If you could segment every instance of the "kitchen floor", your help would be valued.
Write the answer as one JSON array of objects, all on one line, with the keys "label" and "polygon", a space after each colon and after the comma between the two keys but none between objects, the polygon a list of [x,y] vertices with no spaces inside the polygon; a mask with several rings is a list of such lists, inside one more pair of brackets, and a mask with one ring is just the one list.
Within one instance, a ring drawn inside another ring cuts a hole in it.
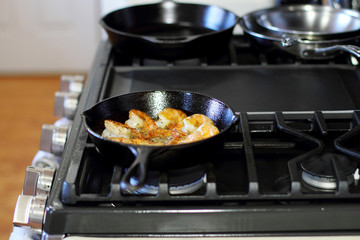
[{"label": "kitchen floor", "polygon": [[39,149],[42,124],[48,123],[52,124],[58,119],[53,116],[54,97],[54,93],[59,90],[60,82],[60,76],[0,76],[0,158],[1,162],[0,173],[0,240],[8,239],[12,230],[12,221],[14,210],[18,195],[21,194],[25,175],[26,167],[30,165],[33,158]]}]

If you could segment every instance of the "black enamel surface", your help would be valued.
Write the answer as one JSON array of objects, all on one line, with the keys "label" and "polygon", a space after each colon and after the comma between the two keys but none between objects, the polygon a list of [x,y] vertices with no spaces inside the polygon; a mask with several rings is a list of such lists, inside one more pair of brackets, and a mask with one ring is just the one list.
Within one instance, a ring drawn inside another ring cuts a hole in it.
[{"label": "black enamel surface", "polygon": [[171,69],[167,68],[159,69],[140,69],[130,70],[117,68],[110,76],[109,84],[106,88],[105,96],[107,97],[119,95],[122,91],[135,91],[171,89],[194,91],[198,89],[201,93],[212,96],[230,105],[237,111],[301,111],[324,110],[344,110],[360,108],[360,95],[356,92],[360,85],[357,79],[357,74],[352,67],[325,66],[312,66],[304,65],[300,66],[284,65],[275,67],[251,66],[215,69],[191,68]]}]

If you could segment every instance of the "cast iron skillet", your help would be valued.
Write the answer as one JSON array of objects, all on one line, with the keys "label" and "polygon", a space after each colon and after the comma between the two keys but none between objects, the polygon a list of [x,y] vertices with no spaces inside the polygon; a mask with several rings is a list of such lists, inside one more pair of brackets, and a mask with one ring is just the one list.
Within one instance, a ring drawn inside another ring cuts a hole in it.
[{"label": "cast iron skillet", "polygon": [[101,19],[100,23],[107,33],[111,44],[117,49],[127,52],[131,52],[132,55],[158,59],[177,59],[195,57],[199,57],[227,47],[232,35],[233,29],[237,23],[238,19],[237,15],[225,9],[212,5],[203,5],[197,4],[179,3],[169,0],[165,0],[160,3],[144,5],[139,5],[117,10],[106,15]]},{"label": "cast iron skillet", "polygon": [[[129,167],[127,171],[122,178],[121,183],[121,188],[133,191],[137,190],[142,187],[146,179],[148,167],[152,169],[175,169],[195,165],[203,161],[207,161],[206,156],[212,154],[223,147],[224,137],[236,123],[238,119],[231,107],[216,99],[208,96],[192,92],[180,91],[147,91],[143,92],[137,92],[113,97],[100,102],[82,114],[83,123],[98,151],[108,159],[115,161],[125,167]],[[175,108],[183,111],[188,115],[196,113],[200,113],[209,117],[219,129],[220,133],[212,137],[199,141],[185,144],[166,146],[153,146],[126,144],[117,142],[101,137],[101,134],[104,129],[104,120],[110,119],[124,123],[128,118],[130,109],[138,109],[148,114],[156,120],[158,112],[167,107]],[[134,176],[137,178],[138,182],[134,183],[130,183],[130,178]],[[125,160],[129,154],[133,154],[136,158],[129,158],[132,160]],[[192,159],[190,163],[188,159]]]}]

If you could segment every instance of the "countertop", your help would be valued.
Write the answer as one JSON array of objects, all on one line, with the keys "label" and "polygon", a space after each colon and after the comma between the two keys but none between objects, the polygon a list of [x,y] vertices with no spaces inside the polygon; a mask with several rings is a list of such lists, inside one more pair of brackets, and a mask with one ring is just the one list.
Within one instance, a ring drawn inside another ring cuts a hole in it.
[{"label": "countertop", "polygon": [[25,175],[26,167],[31,165],[32,160],[39,148],[42,125],[46,123],[52,123],[57,120],[53,115],[54,97],[55,91],[58,91],[60,84],[60,76],[0,76],[0,120],[1,118],[0,131],[1,135],[0,142],[0,157],[1,161],[0,176],[0,240],[8,240],[13,228],[12,223],[14,210],[18,195],[21,194]]}]

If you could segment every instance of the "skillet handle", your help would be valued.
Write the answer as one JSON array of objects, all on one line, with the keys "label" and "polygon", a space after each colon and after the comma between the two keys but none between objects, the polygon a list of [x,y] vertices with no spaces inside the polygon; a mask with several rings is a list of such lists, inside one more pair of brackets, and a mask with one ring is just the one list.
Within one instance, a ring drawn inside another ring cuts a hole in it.
[{"label": "skillet handle", "polygon": [[[360,59],[360,47],[353,45],[335,45],[333,46],[321,48],[317,48],[313,50],[315,52],[309,54],[322,54],[326,56],[326,53],[336,52],[339,51],[343,51],[347,52],[351,54],[355,57],[359,59]],[[302,54],[306,54],[305,50]]]},{"label": "skillet handle", "polygon": [[[131,192],[137,191],[138,190],[144,186],[147,176],[147,172],[149,158],[153,151],[153,149],[148,147],[141,146],[139,147],[130,147],[130,149],[136,157],[135,161],[134,161],[123,176],[120,185],[122,189],[127,190]],[[131,181],[131,180],[134,176],[136,179],[135,181]]]}]

